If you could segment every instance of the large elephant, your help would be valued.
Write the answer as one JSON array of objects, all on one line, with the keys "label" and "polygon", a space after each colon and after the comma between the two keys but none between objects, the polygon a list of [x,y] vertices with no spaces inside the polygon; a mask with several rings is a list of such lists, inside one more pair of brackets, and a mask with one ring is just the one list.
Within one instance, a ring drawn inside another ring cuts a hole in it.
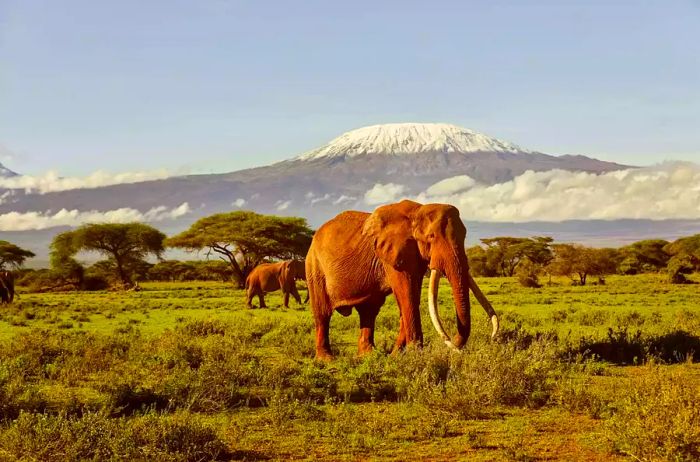
[{"label": "large elephant", "polygon": [[8,304],[13,302],[15,294],[15,283],[14,274],[10,271],[2,270],[4,271],[0,271],[0,303],[4,304]]},{"label": "large elephant", "polygon": [[[374,330],[376,317],[387,296],[393,292],[400,310],[400,327],[394,350],[398,351],[410,343],[422,344],[423,337],[419,308],[422,281],[428,268],[431,269],[428,300],[431,320],[438,333],[449,347],[459,349],[465,345],[470,334],[470,288],[485,310],[493,325],[492,337],[496,335],[499,325],[496,313],[471,276],[465,249],[466,229],[455,207],[444,204],[421,204],[406,200],[399,203],[379,207],[372,214],[353,211],[343,212],[326,223],[316,232],[306,259],[307,282],[316,329],[316,357],[320,359],[332,359],[329,336],[330,319],[335,310],[347,317],[355,307],[360,317],[359,354],[366,353],[374,347]],[[444,330],[437,312],[437,289],[441,272],[450,281],[457,317],[457,335],[451,340]]]},{"label": "large elephant", "polygon": [[[261,308],[265,308],[264,294],[281,289],[284,295],[284,307],[289,308],[289,295],[293,296],[297,303],[301,304],[301,298],[296,287],[296,280],[305,280],[305,265],[304,261],[298,260],[291,260],[275,263],[267,263],[259,265],[253,269],[247,278],[245,286],[247,290],[247,306],[252,308],[252,299],[256,296],[258,296]],[[308,292],[306,300],[308,303]]]}]

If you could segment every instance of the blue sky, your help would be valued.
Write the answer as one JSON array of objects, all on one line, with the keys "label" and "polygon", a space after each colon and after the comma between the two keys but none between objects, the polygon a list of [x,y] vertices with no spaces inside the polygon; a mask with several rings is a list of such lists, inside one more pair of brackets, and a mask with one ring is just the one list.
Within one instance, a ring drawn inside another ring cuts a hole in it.
[{"label": "blue sky", "polygon": [[700,1],[463,2],[459,1],[112,1],[68,1],[0,0],[0,162],[28,175],[55,169],[66,175],[81,175],[100,169],[119,171],[165,168],[180,172],[229,171],[283,159],[313,148],[350,129],[377,123],[409,121],[446,122],[468,127],[542,152],[583,154],[638,165],[676,159],[700,161]]}]

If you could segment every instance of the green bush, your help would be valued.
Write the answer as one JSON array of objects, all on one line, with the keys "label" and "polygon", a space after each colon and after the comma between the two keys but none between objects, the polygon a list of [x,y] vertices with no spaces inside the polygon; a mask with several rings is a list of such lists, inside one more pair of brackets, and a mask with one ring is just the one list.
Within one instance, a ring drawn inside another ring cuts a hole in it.
[{"label": "green bush", "polygon": [[617,451],[638,460],[653,460],[695,461],[700,459],[700,395],[696,386],[688,384],[671,374],[664,373],[657,367],[653,375],[635,381],[629,388],[625,399],[618,403],[608,424],[607,436]]}]

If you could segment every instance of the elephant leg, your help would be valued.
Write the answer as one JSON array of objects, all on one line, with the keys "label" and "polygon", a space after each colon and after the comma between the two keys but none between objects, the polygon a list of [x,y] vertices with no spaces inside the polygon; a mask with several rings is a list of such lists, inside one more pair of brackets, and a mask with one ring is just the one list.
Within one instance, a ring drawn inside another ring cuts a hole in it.
[{"label": "elephant leg", "polygon": [[375,322],[381,306],[384,303],[375,303],[367,302],[356,307],[360,317],[360,333],[358,341],[358,354],[361,356],[370,353],[374,348],[374,338]]},{"label": "elephant leg", "polygon": [[302,305],[301,298],[299,293],[296,287],[296,284],[293,283],[291,293],[298,305]]},{"label": "elephant leg", "polygon": [[423,342],[423,337],[419,307],[422,278],[412,278],[410,274],[395,272],[390,274],[392,289],[400,311],[401,321],[399,335],[395,347],[401,349],[406,345],[414,343],[421,347]]},{"label": "elephant leg", "polygon": [[395,344],[391,354],[396,354],[404,349],[406,345],[406,338],[403,319],[399,312],[399,330]]},{"label": "elephant leg", "polygon": [[255,294],[255,290],[253,286],[251,286],[253,285],[249,286],[246,295],[246,304],[248,308],[254,308],[252,304],[252,300]]},{"label": "elephant leg", "polygon": [[329,331],[331,314],[325,313],[316,314],[315,318],[316,332],[316,359],[323,360],[329,360],[333,359],[333,355],[331,349],[329,335]]}]

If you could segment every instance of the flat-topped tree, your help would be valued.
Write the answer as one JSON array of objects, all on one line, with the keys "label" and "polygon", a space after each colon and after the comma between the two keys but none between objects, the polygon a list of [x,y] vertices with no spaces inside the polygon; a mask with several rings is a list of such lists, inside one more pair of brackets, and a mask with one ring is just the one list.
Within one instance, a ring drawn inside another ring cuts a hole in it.
[{"label": "flat-topped tree", "polygon": [[242,288],[246,277],[253,268],[266,259],[281,259],[304,258],[310,245],[313,234],[305,219],[296,217],[283,217],[263,215],[249,211],[236,211],[208,216],[197,221],[187,230],[166,240],[166,246],[183,249],[187,251],[204,251],[216,253],[231,265],[238,286]]},{"label": "flat-topped tree", "polygon": [[32,252],[23,248],[4,240],[0,240],[0,270],[4,270],[12,268],[15,269],[21,267],[27,258],[31,258],[36,255]]},{"label": "flat-topped tree", "polygon": [[133,264],[143,260],[149,255],[153,255],[159,258],[164,250],[163,242],[166,237],[162,232],[146,224],[134,222],[135,223],[112,223],[90,224],[83,225],[76,229],[59,234],[54,238],[51,248],[51,254],[52,266],[57,267],[75,264],[74,255],[82,251],[94,251],[107,257],[108,261],[121,282],[126,286],[131,285]]}]

